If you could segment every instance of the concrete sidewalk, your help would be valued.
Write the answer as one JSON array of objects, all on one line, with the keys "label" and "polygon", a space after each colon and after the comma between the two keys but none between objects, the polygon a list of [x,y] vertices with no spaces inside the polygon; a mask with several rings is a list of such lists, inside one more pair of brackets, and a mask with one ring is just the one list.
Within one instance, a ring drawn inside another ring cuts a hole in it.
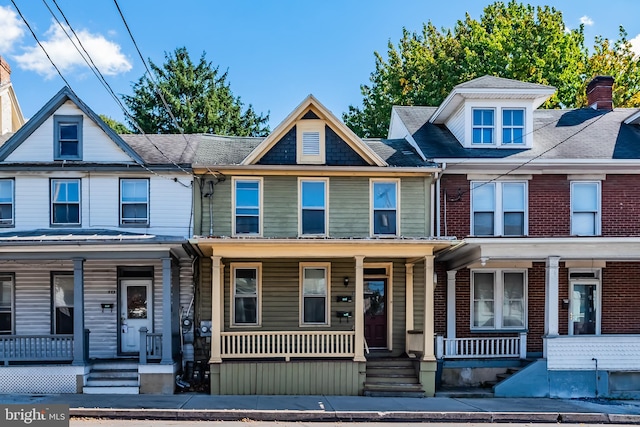
[{"label": "concrete sidewalk", "polygon": [[445,397],[423,398],[384,398],[348,396],[219,396],[186,393],[173,395],[91,395],[75,394],[35,396],[25,395],[0,395],[0,404],[69,404],[71,416],[110,418],[192,420],[235,420],[248,419],[266,421],[397,421],[480,422],[537,422],[640,424],[640,401],[592,399],[586,400],[531,398],[453,398]]}]

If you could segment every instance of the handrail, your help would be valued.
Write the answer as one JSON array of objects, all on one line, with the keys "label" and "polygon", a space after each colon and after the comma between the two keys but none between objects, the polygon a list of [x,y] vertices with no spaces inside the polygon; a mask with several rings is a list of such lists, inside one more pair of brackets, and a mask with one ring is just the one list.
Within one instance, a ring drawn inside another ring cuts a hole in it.
[{"label": "handrail", "polygon": [[4,335],[0,336],[0,359],[6,365],[14,361],[73,361],[73,348],[74,342],[72,334],[58,335]]}]

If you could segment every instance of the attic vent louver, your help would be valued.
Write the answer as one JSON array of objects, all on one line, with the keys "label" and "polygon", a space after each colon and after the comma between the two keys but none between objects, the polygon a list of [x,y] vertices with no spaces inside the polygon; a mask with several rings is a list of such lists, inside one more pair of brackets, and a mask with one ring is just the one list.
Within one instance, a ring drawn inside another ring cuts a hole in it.
[{"label": "attic vent louver", "polygon": [[320,154],[320,132],[303,132],[303,154],[306,155],[316,155],[316,156]]}]

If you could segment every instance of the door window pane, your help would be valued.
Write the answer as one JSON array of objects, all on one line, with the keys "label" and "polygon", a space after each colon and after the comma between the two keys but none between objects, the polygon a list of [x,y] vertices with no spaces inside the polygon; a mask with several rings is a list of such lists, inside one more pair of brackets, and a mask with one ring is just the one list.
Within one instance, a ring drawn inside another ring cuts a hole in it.
[{"label": "door window pane", "polygon": [[127,319],[147,319],[148,314],[147,303],[147,286],[127,286]]}]

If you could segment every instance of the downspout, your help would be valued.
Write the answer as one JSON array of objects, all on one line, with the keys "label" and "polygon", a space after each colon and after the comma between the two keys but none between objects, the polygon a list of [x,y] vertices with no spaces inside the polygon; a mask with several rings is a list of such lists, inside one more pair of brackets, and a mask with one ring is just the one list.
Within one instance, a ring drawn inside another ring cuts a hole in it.
[{"label": "downspout", "polygon": [[[436,174],[436,190],[435,217],[436,233],[436,237],[441,237],[441,226],[440,228],[441,221],[440,217],[441,211],[440,206],[441,198],[440,189],[441,191],[440,179],[446,168],[446,162],[442,162],[441,169],[440,173]],[[444,212],[446,217],[446,198],[445,196],[444,200],[445,204],[445,208]],[[446,227],[446,218],[445,219],[445,236],[447,236]]]}]

